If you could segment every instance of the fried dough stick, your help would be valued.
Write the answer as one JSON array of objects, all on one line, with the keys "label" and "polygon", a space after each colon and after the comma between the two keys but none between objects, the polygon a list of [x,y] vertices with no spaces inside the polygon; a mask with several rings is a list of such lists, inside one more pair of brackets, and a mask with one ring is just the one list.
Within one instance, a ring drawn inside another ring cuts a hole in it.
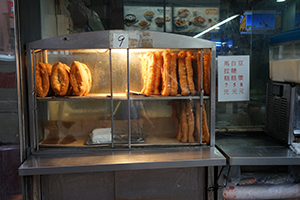
[{"label": "fried dough stick", "polygon": [[187,101],[186,106],[187,119],[188,129],[188,141],[189,143],[193,143],[195,142],[194,139],[194,128],[195,130],[194,116],[192,108],[192,104],[191,101]]},{"label": "fried dough stick", "polygon": [[165,50],[163,53],[163,65],[162,80],[162,84],[163,86],[161,94],[163,96],[169,96],[171,91],[171,84],[170,71],[171,59],[171,55],[169,50]]},{"label": "fried dough stick", "polygon": [[148,78],[147,74],[148,68],[148,63],[147,65],[148,61],[146,55],[142,54],[144,55],[140,55],[138,56],[141,61],[142,70],[143,82],[143,87],[141,91],[142,94],[145,94],[145,92],[147,84],[147,78]]},{"label": "fried dough stick", "polygon": [[177,139],[180,141],[180,140],[182,138],[177,138],[181,136],[179,136],[180,131],[179,127],[180,123],[180,114],[181,116],[180,101],[178,100],[172,100],[168,102],[168,106],[169,104],[172,108],[172,118],[175,126],[176,134]]},{"label": "fried dough stick", "polygon": [[[179,119],[179,124],[178,128],[177,141],[181,141],[182,137],[183,137],[182,128],[181,129],[182,126],[181,121],[180,117],[181,119],[181,110],[180,110],[179,115],[180,116]],[[181,106],[179,106],[179,108],[181,108]],[[181,105],[181,103],[179,104]]]},{"label": "fried dough stick", "polygon": [[190,92],[188,88],[187,78],[187,74],[186,70],[185,61],[186,53],[184,51],[180,51],[178,55],[178,67],[179,81],[181,89],[181,94],[184,96],[186,96],[190,94]]},{"label": "fried dough stick", "polygon": [[192,60],[192,52],[190,51],[188,51],[185,60],[187,75],[188,88],[189,88],[191,95],[195,95],[196,93],[195,87],[193,79],[193,75]]},{"label": "fried dough stick", "polygon": [[210,140],[210,134],[208,129],[207,120],[206,112],[204,107],[205,103],[205,100],[204,103],[202,110],[202,143],[206,143],[209,144]]},{"label": "fried dough stick", "polygon": [[188,141],[188,127],[187,118],[186,107],[186,103],[187,102],[183,101],[181,103],[181,133],[182,135],[181,140],[184,144],[185,143]]},{"label": "fried dough stick", "polygon": [[209,53],[205,53],[203,56],[203,84],[204,94],[209,95],[210,95],[210,68],[211,54]]},{"label": "fried dough stick", "polygon": [[155,95],[159,95],[160,93],[159,88],[161,80],[161,71],[163,68],[163,58],[161,54],[161,52],[157,51],[155,54],[156,63],[155,64],[155,78],[154,89],[154,93]]},{"label": "fried dough stick", "polygon": [[197,92],[200,90],[198,88],[201,86],[198,86],[199,81],[198,80],[198,75],[199,73],[197,63],[197,53],[192,53],[192,61],[193,75],[193,79],[195,87],[196,93],[199,94],[201,93]]},{"label": "fried dough stick", "polygon": [[172,96],[176,96],[177,94],[178,89],[177,76],[177,59],[178,57],[177,53],[171,53],[171,57],[170,72],[171,78],[170,76],[171,80],[171,88],[170,95]]},{"label": "fried dough stick", "polygon": [[200,120],[201,110],[200,103],[201,102],[197,101],[195,103],[195,120],[196,124],[195,137],[196,142],[200,143],[198,142],[200,142],[201,129]]},{"label": "fried dough stick", "polygon": [[147,74],[148,78],[147,79],[147,83],[145,93],[147,95],[152,95],[154,90],[155,79],[156,77],[155,68],[156,62],[156,58],[153,52],[149,51],[148,53],[147,51],[148,63],[148,67]]},{"label": "fried dough stick", "polygon": [[201,73],[201,54],[199,51],[196,55],[197,63],[197,93],[200,95],[202,89],[201,86],[201,78],[202,80]]}]

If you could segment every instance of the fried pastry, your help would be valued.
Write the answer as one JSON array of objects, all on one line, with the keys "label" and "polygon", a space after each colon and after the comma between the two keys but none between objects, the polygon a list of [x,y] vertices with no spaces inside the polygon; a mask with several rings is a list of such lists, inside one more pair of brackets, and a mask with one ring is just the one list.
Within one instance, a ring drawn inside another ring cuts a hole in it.
[{"label": "fried pastry", "polygon": [[70,68],[66,65],[60,62],[58,62],[54,64],[52,69],[52,73],[50,77],[50,79],[51,87],[54,93],[59,96],[64,96],[68,93],[69,89],[69,78]]},{"label": "fried pastry", "polygon": [[182,134],[181,140],[184,144],[185,143],[188,141],[188,125],[187,120],[186,105],[185,101],[182,101],[181,104],[181,120],[180,118],[181,124],[181,136]]},{"label": "fried pastry", "polygon": [[154,87],[156,75],[155,71],[156,59],[156,58],[153,52],[149,51],[147,54],[148,61],[148,65],[147,76],[148,76],[147,81],[145,93],[147,95],[152,95],[154,92]]},{"label": "fried pastry", "polygon": [[171,59],[171,55],[169,50],[165,50],[163,53],[163,64],[162,81],[162,90],[161,95],[164,96],[169,96],[171,91],[171,84],[170,71]]},{"label": "fried pastry", "polygon": [[188,87],[190,91],[190,92],[192,95],[196,94],[195,85],[194,86],[193,76],[192,59],[192,54],[189,50],[189,52],[187,52],[187,56],[186,56],[185,60],[187,75],[187,79]]},{"label": "fried pastry", "polygon": [[204,53],[203,58],[203,86],[204,94],[206,95],[210,95],[210,70],[211,54],[209,53]]},{"label": "fried pastry", "polygon": [[197,61],[197,69],[198,73],[197,78],[198,81],[197,86],[198,90],[197,88],[197,93],[200,95],[202,89],[201,86],[201,80],[204,80],[202,79],[203,73],[201,75],[201,54],[199,51],[196,55],[197,59],[196,57]]},{"label": "fried pastry", "polygon": [[[182,135],[183,137],[181,126],[182,128],[181,120],[179,120],[178,132],[177,137],[177,141],[181,141]],[[180,115],[181,117],[181,112]]]},{"label": "fried pastry", "polygon": [[141,61],[142,72],[143,82],[143,87],[141,91],[142,94],[145,94],[145,92],[147,84],[147,79],[148,77],[147,72],[148,68],[147,70],[148,64],[147,65],[148,61],[146,57],[146,55],[142,54],[138,56],[140,57],[139,58]]},{"label": "fried pastry", "polygon": [[195,141],[199,143],[200,142],[201,130],[201,108],[200,103],[201,102],[197,101],[195,103],[195,120],[196,124],[195,137]]},{"label": "fried pastry", "polygon": [[181,137],[179,136],[180,128],[179,130],[180,118],[181,113],[180,104],[180,100],[172,100],[168,102],[168,106],[169,104],[172,108],[172,116],[171,116],[173,120],[175,127],[176,132],[176,136],[178,140],[179,142],[180,140],[181,139],[177,137]]},{"label": "fried pastry", "polygon": [[205,100],[204,103],[202,110],[202,143],[204,143],[209,144],[210,140],[210,135],[207,123],[207,119],[206,112],[204,107],[205,103]]},{"label": "fried pastry", "polygon": [[159,89],[161,81],[161,71],[163,67],[163,58],[161,54],[161,52],[157,51],[155,54],[156,63],[155,64],[155,78],[154,89],[154,93],[155,95],[159,95],[160,93]]},{"label": "fried pastry", "polygon": [[47,96],[51,96],[55,94],[54,93],[51,87],[51,82],[50,78],[52,71],[52,65],[48,63],[42,63],[45,64],[46,67],[48,72],[50,84],[49,92],[48,92]]},{"label": "fried pastry", "polygon": [[52,70],[52,65],[48,63],[44,63],[42,64],[46,64],[45,65],[47,69],[48,75],[51,76]]},{"label": "fried pastry", "polygon": [[178,56],[177,53],[171,53],[171,61],[170,68],[171,88],[170,95],[172,96],[176,96],[177,94],[178,89],[177,74],[177,60]]},{"label": "fried pastry", "polygon": [[[68,91],[66,95],[67,96],[73,95],[73,86],[72,88],[71,83],[69,83],[69,86]],[[70,77],[70,67],[68,65],[64,64],[63,64],[65,69],[66,69],[69,75],[69,79]]]},{"label": "fried pastry", "polygon": [[188,88],[187,78],[187,74],[186,70],[185,61],[186,53],[184,51],[180,51],[178,55],[178,67],[179,81],[181,89],[181,94],[184,96],[186,96],[190,94],[190,92]]},{"label": "fried pastry", "polygon": [[195,130],[194,116],[192,108],[192,104],[191,101],[187,101],[186,104],[187,121],[188,127],[188,141],[189,143],[193,143],[195,142],[194,137],[194,128]]},{"label": "fried pastry", "polygon": [[36,92],[37,96],[42,97],[46,97],[48,93],[50,88],[50,84],[48,71],[46,65],[43,63],[39,62],[36,66],[35,72],[36,80]]},{"label": "fried pastry", "polygon": [[88,76],[88,85],[87,89],[83,95],[84,96],[88,95],[91,89],[92,83],[92,76],[90,70],[87,66],[88,65],[86,65],[83,63],[82,63]]},{"label": "fried pastry", "polygon": [[92,82],[90,74],[88,73],[89,69],[85,64],[77,61],[74,61],[71,66],[70,75],[70,82],[73,90],[73,94],[79,96],[83,96],[88,94],[91,87]]},{"label": "fried pastry", "polygon": [[[193,78],[195,89],[197,94],[200,94],[199,90],[200,86],[200,73],[199,73],[197,60],[198,53],[193,53],[192,56],[192,62],[193,74]],[[199,77],[199,81],[198,79]]]}]

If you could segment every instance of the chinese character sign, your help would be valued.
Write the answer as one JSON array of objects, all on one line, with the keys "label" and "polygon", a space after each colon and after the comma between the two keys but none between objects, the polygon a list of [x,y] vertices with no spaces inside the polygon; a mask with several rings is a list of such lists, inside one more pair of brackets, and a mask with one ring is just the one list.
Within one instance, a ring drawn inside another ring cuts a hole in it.
[{"label": "chinese character sign", "polygon": [[249,63],[249,56],[218,56],[218,102],[237,101],[245,101],[249,100],[249,89],[250,85],[249,82],[250,78]]}]

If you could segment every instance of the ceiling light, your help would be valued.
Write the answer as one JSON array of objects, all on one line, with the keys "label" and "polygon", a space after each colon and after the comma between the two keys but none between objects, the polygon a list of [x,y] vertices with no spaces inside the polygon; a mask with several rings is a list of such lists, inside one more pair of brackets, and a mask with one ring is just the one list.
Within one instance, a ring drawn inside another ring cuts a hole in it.
[{"label": "ceiling light", "polygon": [[286,0],[276,0],[276,2],[284,2]]}]

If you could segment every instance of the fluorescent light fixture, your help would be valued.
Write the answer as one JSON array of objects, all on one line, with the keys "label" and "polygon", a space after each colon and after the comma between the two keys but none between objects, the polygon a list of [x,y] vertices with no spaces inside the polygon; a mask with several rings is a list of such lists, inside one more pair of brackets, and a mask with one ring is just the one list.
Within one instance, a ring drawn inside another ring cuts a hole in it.
[{"label": "fluorescent light fixture", "polygon": [[201,37],[199,36],[203,35],[208,32],[228,22],[234,19],[239,16],[241,15],[237,14],[235,15],[234,15],[220,22],[209,28],[198,34],[192,37],[194,38]]},{"label": "fluorescent light fixture", "polygon": [[286,0],[276,0],[276,2],[284,2]]}]

